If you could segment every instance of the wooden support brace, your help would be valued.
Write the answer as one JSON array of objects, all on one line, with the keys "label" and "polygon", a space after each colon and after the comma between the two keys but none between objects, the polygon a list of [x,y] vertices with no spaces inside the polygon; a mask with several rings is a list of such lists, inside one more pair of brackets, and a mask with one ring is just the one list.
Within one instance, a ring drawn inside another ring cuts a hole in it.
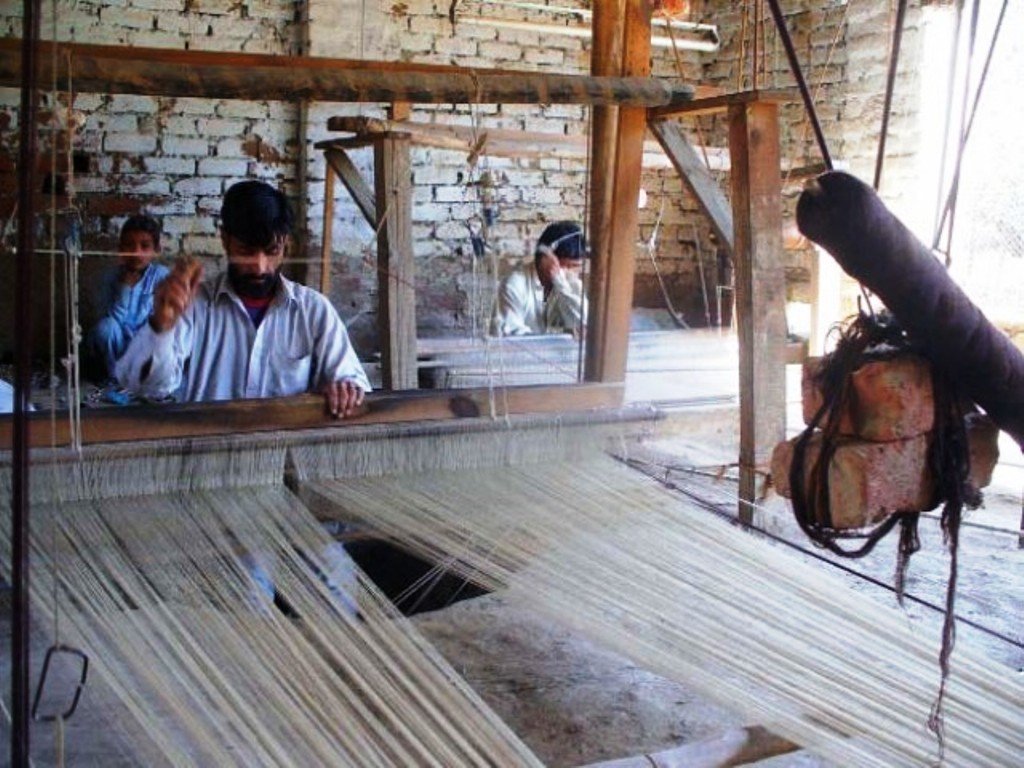
[{"label": "wooden support brace", "polygon": [[375,141],[375,186],[376,190],[378,275],[378,328],[382,354],[382,375],[384,388],[392,391],[414,389],[418,386],[416,349],[415,276],[414,255],[412,238],[410,140],[408,136],[392,133]]},{"label": "wooden support brace", "polygon": [[785,350],[786,334],[779,137],[777,104],[754,101],[730,105],[728,113],[734,232],[735,290],[740,366],[740,495],[739,518],[746,523],[752,523],[758,469],[766,467],[774,447],[785,436]]},{"label": "wooden support brace", "polygon": [[659,142],[683,181],[695,198],[710,220],[721,242],[727,246],[731,253],[734,249],[734,237],[732,212],[729,202],[719,186],[677,123],[664,120],[654,120],[649,123],[649,127]]},{"label": "wooden support brace", "polygon": [[333,171],[342,182],[348,191],[356,205],[370,226],[376,228],[378,223],[377,210],[374,193],[355,166],[347,152],[337,149],[327,149],[324,154],[329,169]]}]

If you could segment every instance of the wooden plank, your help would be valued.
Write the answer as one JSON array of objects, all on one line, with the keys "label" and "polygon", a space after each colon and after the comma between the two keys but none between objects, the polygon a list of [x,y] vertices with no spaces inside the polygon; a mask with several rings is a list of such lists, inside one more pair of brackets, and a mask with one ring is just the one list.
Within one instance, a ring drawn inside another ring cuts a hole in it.
[{"label": "wooden plank", "polygon": [[415,269],[412,237],[410,139],[406,136],[392,133],[378,140],[375,146],[375,182],[377,219],[378,287],[378,331],[382,352],[382,379],[384,388],[392,391],[414,389],[418,386],[416,351]]},{"label": "wooden plank", "polygon": [[763,727],[754,725],[735,728],[711,737],[654,753],[590,764],[584,768],[648,768],[662,766],[684,766],[688,768],[729,768],[758,762],[799,750],[800,746],[770,732]]},{"label": "wooden plank", "polygon": [[330,162],[327,162],[325,172],[325,188],[321,251],[320,292],[326,296],[330,296],[334,213],[335,179],[335,172]]},{"label": "wooden plank", "polygon": [[[57,58],[57,82],[67,82],[69,59],[76,91],[83,92],[257,100],[305,100],[368,102],[453,103],[622,104],[647,107],[672,104],[691,99],[693,88],[683,85],[668,85],[652,78],[597,77],[423,65],[400,62],[372,62],[310,57],[280,56],[59,43],[59,56],[51,55],[52,44],[42,44],[39,59],[39,76],[44,83],[53,79],[53,58]],[[17,87],[21,80],[20,39],[0,40],[0,86]]]},{"label": "wooden plank", "polygon": [[[473,151],[481,135],[486,135],[486,140],[479,154],[491,156],[585,158],[587,153],[587,137],[583,136],[487,128],[480,132],[469,126],[419,123],[408,121],[392,121],[376,118],[352,116],[337,116],[328,119],[328,130],[352,133],[362,136],[385,134],[392,131],[407,133],[417,145],[467,152]],[[331,146],[332,139],[318,143],[323,146]]]},{"label": "wooden plank", "polygon": [[387,107],[387,113],[389,120],[396,121],[408,121],[412,113],[412,106],[409,102],[400,101],[394,102]]},{"label": "wooden plank", "polygon": [[[592,246],[590,315],[587,329],[585,375],[587,381],[623,381],[625,377],[635,268],[635,249],[638,232],[638,202],[646,121],[646,110],[621,106],[615,110],[595,108],[592,122],[594,141],[592,166],[591,225]],[[650,3],[643,0],[618,0],[596,6],[594,10],[594,47],[592,66],[594,74],[612,73],[647,76],[650,71]]]},{"label": "wooden plank", "polygon": [[[361,116],[336,116],[328,119],[328,130],[356,134],[354,142],[362,147],[369,144],[373,137],[395,131],[408,133],[417,146],[425,146],[469,153],[474,150],[481,136],[486,138],[478,154],[487,156],[522,157],[557,157],[575,159],[587,159],[589,141],[587,136],[486,128],[481,131],[468,126],[391,120]],[[661,145],[654,141],[644,141],[645,162],[650,161],[653,167],[668,167],[667,159],[659,164],[654,156],[665,158]],[[336,138],[317,142],[314,146],[319,149],[350,148],[353,138]],[[728,170],[727,149],[715,147],[707,149],[713,162]]]},{"label": "wooden plank", "polygon": [[[241,400],[232,402],[180,404],[100,409],[82,412],[82,440],[84,444],[145,441],[196,437],[237,435],[271,431],[319,428],[343,428],[347,426],[460,419],[489,416],[494,389],[481,388],[397,393],[370,393],[358,414],[343,420],[334,419],[326,413],[323,397],[310,394],[284,398]],[[502,390],[496,400],[497,411],[514,415],[536,413],[582,412],[618,407],[622,398],[622,385],[579,384],[575,385],[514,387]],[[34,448],[69,446],[70,439],[66,417],[56,419],[56,437],[52,437],[49,413],[32,413],[29,425],[29,443]],[[0,414],[0,450],[10,450],[13,430],[13,416]]]},{"label": "wooden plank", "polygon": [[740,519],[750,524],[757,490],[757,469],[767,467],[773,447],[785,438],[785,352],[786,340],[784,264],[782,242],[782,210],[779,156],[778,106],[775,102],[736,103],[729,108],[729,137],[732,162],[732,196],[735,238],[735,293],[740,359]]},{"label": "wooden plank", "polygon": [[722,243],[726,245],[731,253],[734,248],[734,241],[732,211],[728,200],[695,149],[683,133],[678,123],[662,120],[657,120],[649,122],[649,128],[658,140],[684,182],[710,220]]},{"label": "wooden plank", "polygon": [[796,89],[755,89],[755,90],[713,95],[702,98],[697,98],[662,107],[654,107],[649,110],[648,115],[650,120],[662,119],[684,115],[695,115],[726,111],[733,106],[753,103],[784,102],[796,101],[800,97]]},{"label": "wooden plank", "polygon": [[377,210],[374,194],[369,185],[363,178],[346,151],[338,149],[330,149],[325,151],[325,158],[328,165],[343,183],[358,208],[371,227],[376,229],[378,223]]}]

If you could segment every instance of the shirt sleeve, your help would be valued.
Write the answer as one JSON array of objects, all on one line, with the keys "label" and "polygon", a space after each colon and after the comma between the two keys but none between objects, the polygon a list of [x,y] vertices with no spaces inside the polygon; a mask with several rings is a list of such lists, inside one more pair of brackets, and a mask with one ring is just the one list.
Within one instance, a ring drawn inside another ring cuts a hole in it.
[{"label": "shirt sleeve", "polygon": [[324,296],[316,294],[319,307],[313,318],[314,358],[318,362],[313,383],[317,391],[330,382],[348,380],[354,382],[366,393],[372,390],[368,378],[347,334],[347,330],[337,312]]},{"label": "shirt sleeve", "polygon": [[586,299],[583,294],[582,283],[577,278],[568,276],[564,272],[560,272],[553,283],[551,292],[546,301],[545,308],[545,316],[546,324],[549,329],[564,329],[570,331],[576,331],[581,328],[585,322],[587,307]]},{"label": "shirt sleeve", "polygon": [[523,292],[530,287],[525,280],[520,279],[519,273],[513,273],[500,283],[494,317],[492,323],[492,333],[501,336],[526,335],[534,332],[527,323],[526,315],[527,309],[527,297]]},{"label": "shirt sleeve", "polygon": [[114,374],[121,386],[143,397],[151,399],[163,399],[176,396],[181,386],[186,362],[191,354],[192,342],[192,307],[181,317],[172,329],[161,333],[155,332],[147,321],[132,339],[124,354],[115,364]]}]

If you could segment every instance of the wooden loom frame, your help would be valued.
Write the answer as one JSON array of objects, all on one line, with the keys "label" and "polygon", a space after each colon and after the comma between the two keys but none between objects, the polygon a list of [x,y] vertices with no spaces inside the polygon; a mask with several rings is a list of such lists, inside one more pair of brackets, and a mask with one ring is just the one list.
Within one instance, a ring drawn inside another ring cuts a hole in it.
[{"label": "wooden loom frame", "polygon": [[[639,183],[644,134],[648,123],[665,146],[674,136],[660,121],[691,98],[692,92],[675,92],[650,79],[650,3],[645,0],[610,0],[594,8],[592,78],[377,62],[345,62],[310,59],[60,44],[59,68],[74,59],[76,89],[84,91],[232,98],[341,100],[391,102],[512,101],[594,104],[590,240],[594,250],[585,385],[508,389],[509,412],[559,411],[614,407],[622,403],[633,281]],[[781,434],[784,404],[783,351],[785,329],[778,331],[785,285],[781,278],[781,231],[777,107],[755,95],[728,101],[733,177],[733,240],[711,192],[696,195],[736,257],[741,359],[741,498],[753,499],[754,467]],[[82,420],[83,440],[98,443],[329,425],[320,397],[302,396],[278,400],[172,406],[150,411],[111,411],[86,414]],[[490,394],[485,389],[415,395],[373,395],[366,412],[344,423],[448,419],[480,415]],[[0,40],[0,85],[21,86],[20,41]],[[410,369],[394,371],[392,361],[408,359],[408,348],[389,331],[385,360],[393,383],[407,384]],[[16,694],[12,752],[18,765],[29,750],[20,698]],[[35,415],[27,426],[29,446],[50,445],[52,440],[46,415]],[[392,295],[386,300],[388,329],[404,328],[407,342],[410,315]],[[11,446],[15,427],[8,417],[0,418],[0,450]],[[700,189],[706,181],[697,169],[676,163],[684,180],[697,179]],[[385,167],[399,167],[402,140],[384,155]],[[52,79],[51,56],[38,56],[41,82]],[[68,425],[59,426],[57,442],[68,444]],[[741,519],[750,520],[750,511],[741,504]],[[39,43],[36,53],[52,47]],[[397,229],[388,241],[402,237]]]},{"label": "wooden loom frame", "polygon": [[[638,194],[645,130],[651,129],[735,258],[741,379],[741,497],[752,500],[756,468],[783,434],[785,340],[777,102],[790,94],[765,90],[692,99],[693,88],[669,88],[649,78],[651,6],[646,0],[613,0],[595,9],[592,72],[590,77],[402,63],[60,44],[59,69],[72,60],[78,90],[224,98],[295,98],[392,102],[402,117],[402,104],[489,101],[593,104],[590,241],[594,252],[585,365],[586,382],[620,385],[624,381],[633,283]],[[672,116],[723,109],[728,112],[733,193],[731,206],[695,157]],[[380,291],[388,342],[385,346],[385,381],[404,389],[415,385],[415,318],[409,310],[409,281],[402,290]],[[154,419],[140,412],[115,417],[97,412],[83,415],[84,431],[98,441],[126,438],[135,424],[141,434],[152,428]],[[244,403],[189,405],[188,413],[206,413],[204,431],[239,432],[256,412],[271,413]],[[523,408],[541,409],[546,396],[573,410],[607,406],[610,390],[582,390],[575,395],[554,395],[577,385],[532,390],[516,400]],[[412,245],[401,225],[387,228],[381,249],[393,269],[404,264]],[[17,40],[0,41],[0,85],[18,85],[21,76]],[[400,411],[411,419],[419,418],[428,399],[435,415],[464,391],[411,400]],[[390,151],[381,153],[380,162],[394,174],[410,141],[396,132],[385,132]],[[278,410],[285,423],[331,423],[299,398],[293,408]],[[168,425],[160,433],[191,434],[187,419],[166,409]],[[391,415],[403,395],[390,395],[386,401],[373,398],[362,422],[375,420],[375,401]],[[381,189],[372,198],[364,194],[359,204],[364,214],[380,208]],[[40,56],[40,77],[49,80],[51,56]],[[0,446],[8,445],[9,423],[0,419]],[[749,520],[749,511],[741,507],[741,517]]]}]

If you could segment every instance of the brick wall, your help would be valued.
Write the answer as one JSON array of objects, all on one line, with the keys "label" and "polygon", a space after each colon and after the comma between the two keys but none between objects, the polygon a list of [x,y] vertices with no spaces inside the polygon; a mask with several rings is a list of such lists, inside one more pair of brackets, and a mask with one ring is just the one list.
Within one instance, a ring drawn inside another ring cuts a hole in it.
[{"label": "brick wall", "polygon": [[[76,202],[83,214],[86,248],[111,250],[124,217],[140,209],[160,217],[166,233],[165,252],[219,256],[216,215],[224,189],[239,178],[258,177],[281,183],[306,221],[297,271],[317,285],[323,210],[324,163],[312,143],[327,137],[326,118],[335,114],[384,115],[377,105],[227,101],[78,94],[72,108],[79,126],[74,139]],[[386,59],[583,74],[589,67],[588,42],[577,38],[449,22],[449,2],[364,3],[360,0],[312,0],[305,25],[300,3],[283,0],[102,0],[59,4],[58,39],[108,44]],[[422,148],[415,150],[412,174],[419,320],[422,333],[464,331],[483,321],[498,272],[527,257],[546,222],[584,216],[587,176],[584,161],[547,158],[486,159],[471,168],[461,153]],[[859,171],[871,168],[886,62],[886,3],[848,5],[830,0],[794,0],[784,3],[799,51],[811,62],[807,77],[820,91],[820,113],[835,156]],[[672,170],[649,169],[643,175],[648,202],[641,214],[641,236],[645,241],[662,214],[654,255],[673,302],[695,323],[704,321],[699,265],[712,289],[718,266],[708,227]],[[336,199],[331,296],[371,345],[376,280],[373,234],[341,189]],[[698,11],[703,20],[719,25],[723,46],[719,54],[682,53],[682,73],[669,49],[654,49],[654,75],[734,88],[739,84],[740,60],[742,18],[733,2],[707,0]],[[414,108],[413,120],[578,134],[586,131],[587,109],[573,106],[444,105]],[[783,157],[796,166],[818,159],[800,104],[783,107]],[[17,90],[0,90],[0,174],[11,174],[17,127]],[[770,28],[764,32],[765,69],[759,76],[762,86],[790,83],[784,58]],[[467,224],[478,228],[486,193],[498,215],[487,231],[491,257],[474,265]],[[637,304],[660,307],[664,300],[646,251],[638,251]],[[891,150],[899,158],[913,147],[913,134],[904,125],[915,105],[904,99],[897,107]],[[725,147],[724,120],[703,117],[698,136],[711,146]],[[795,296],[805,294],[807,253],[793,253],[788,270]],[[8,37],[21,34],[17,9],[3,10],[0,27]],[[551,15],[503,10],[499,14],[509,19],[559,23]],[[916,7],[913,3],[904,61],[913,57]],[[887,188],[898,189],[899,161],[887,166]],[[369,178],[373,159],[363,150],[354,157]],[[900,82],[902,90],[916,71],[909,65]],[[0,200],[0,215],[9,216],[10,197]],[[792,206],[798,186],[788,185],[787,205]],[[466,2],[463,14],[480,13],[479,6]],[[697,122],[687,128],[697,141]]]}]

